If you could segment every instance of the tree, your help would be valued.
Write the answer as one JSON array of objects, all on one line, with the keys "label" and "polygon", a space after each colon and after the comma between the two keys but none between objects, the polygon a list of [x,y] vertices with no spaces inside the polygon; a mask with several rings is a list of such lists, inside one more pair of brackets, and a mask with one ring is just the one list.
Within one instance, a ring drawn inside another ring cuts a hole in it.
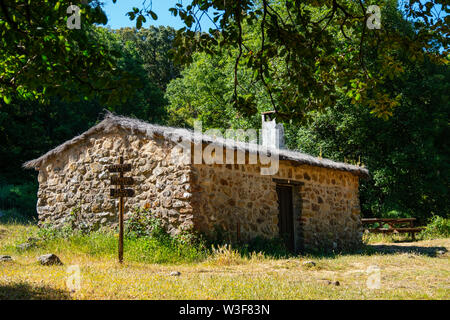
[{"label": "tree", "polygon": [[167,84],[173,79],[178,77],[180,73],[180,65],[175,65],[171,57],[171,51],[174,49],[173,44],[176,34],[175,28],[167,27],[157,27],[151,26],[148,28],[143,28],[139,30],[132,28],[125,28],[115,31],[121,38],[124,41],[128,43],[127,46],[133,46],[136,54],[142,61],[142,65],[146,72],[148,77],[152,82],[156,83],[161,90],[165,91]]},{"label": "tree", "polygon": [[[155,123],[164,123],[166,115],[165,106],[168,103],[164,97],[164,91],[160,88],[165,86],[167,79],[154,77],[156,73],[164,74],[164,70],[172,70],[170,65],[163,65],[162,61],[158,61],[150,59],[145,51],[140,49],[143,43],[148,46],[152,39],[163,39],[166,32],[165,28],[158,29],[154,28],[150,33],[147,29],[141,29],[138,33],[136,29],[125,28],[111,31],[104,30],[108,40],[104,39],[103,43],[110,42],[113,47],[120,52],[122,56],[117,62],[117,66],[119,70],[125,70],[137,80],[135,88],[125,93],[121,100],[122,102],[106,106],[109,110],[123,115],[129,115]],[[165,51],[171,46],[170,40],[167,36],[165,46],[153,49],[163,56]],[[155,63],[163,70],[153,71],[153,64]]]},{"label": "tree", "polygon": [[325,113],[314,116],[308,126],[300,128],[293,127],[287,128],[288,134],[294,138],[289,140],[291,147],[295,147],[305,152],[341,161],[359,162],[368,167],[371,173],[371,179],[361,181],[360,196],[363,215],[367,216],[418,217],[422,223],[433,215],[449,217],[448,182],[450,178],[448,135],[450,134],[448,126],[449,112],[450,73],[448,68],[425,61],[421,63],[416,62],[405,71],[405,77],[393,87],[385,88],[395,93],[402,91],[400,103],[388,120],[374,118],[367,108],[352,105],[348,98],[342,96],[335,108],[327,108]]},{"label": "tree", "polygon": [[[76,7],[72,6],[73,1],[59,0],[38,1],[18,0],[1,0],[0,5],[0,97],[5,103],[9,103],[13,95],[18,94],[24,98],[31,99],[44,99],[51,96],[60,96],[69,99],[80,94],[87,99],[100,94],[104,102],[119,102],[125,91],[133,89],[136,85],[135,79],[123,70],[119,70],[114,67],[116,59],[120,53],[109,48],[99,41],[94,24],[105,24],[107,20],[98,0],[92,1],[85,1]],[[79,8],[80,18],[80,29],[70,29],[69,12],[73,15],[77,14]]]},{"label": "tree", "polygon": [[[193,127],[194,120],[200,120],[204,129],[215,129],[240,128],[255,127],[259,125],[259,118],[258,113],[253,110],[251,114],[243,114],[234,108],[232,103],[233,89],[233,75],[234,63],[233,59],[224,54],[212,56],[202,53],[194,55],[192,63],[181,72],[181,77],[171,81],[167,87],[166,96],[169,102],[167,109],[168,113],[168,125],[184,127]],[[250,90],[257,94],[258,92],[264,96],[262,90],[256,85],[251,83],[251,77],[246,69],[243,68],[238,71],[242,80],[239,89],[244,94]]]},{"label": "tree", "polygon": [[15,204],[14,210],[19,212],[24,216],[35,216],[37,181],[36,177],[37,173],[31,170],[23,170],[21,166],[25,161],[38,157],[49,150],[83,132],[101,120],[106,109],[125,115],[137,117],[156,123],[163,123],[166,117],[164,107],[167,102],[164,98],[164,94],[148,75],[143,64],[143,59],[139,55],[134,44],[124,40],[122,32],[117,33],[98,26],[95,30],[95,37],[105,49],[117,51],[120,55],[114,62],[118,72],[125,71],[137,80],[138,86],[124,93],[120,101],[113,104],[104,104],[101,98],[102,92],[94,92],[89,100],[85,100],[83,93],[77,92],[78,84],[72,82],[73,87],[66,87],[65,91],[73,93],[69,101],[63,96],[48,96],[42,102],[24,98],[21,94],[12,93],[9,104],[0,103],[0,210],[10,209],[1,206]]},{"label": "tree", "polygon": [[[192,63],[193,52],[200,51],[214,55],[218,53],[219,48],[229,50],[236,48],[234,80],[234,97],[235,107],[248,110],[254,102],[249,98],[244,98],[238,95],[239,80],[237,70],[242,59],[254,72],[255,76],[264,86],[270,98],[271,103],[279,118],[299,120],[305,118],[309,111],[320,110],[335,103],[336,91],[345,90],[355,103],[363,103],[371,108],[375,115],[386,118],[392,115],[393,108],[398,105],[399,96],[391,96],[384,89],[383,82],[399,79],[405,70],[402,60],[393,53],[400,47],[410,60],[422,60],[426,56],[435,63],[447,63],[449,13],[450,9],[446,1],[440,0],[423,2],[418,0],[401,3],[403,12],[413,26],[408,33],[394,24],[378,24],[379,12],[383,19],[397,10],[397,2],[390,0],[381,1],[295,0],[193,0],[186,6],[179,4],[169,10],[175,15],[179,15],[186,25],[178,34],[175,44],[177,48],[175,56],[177,62]],[[129,14],[131,19],[136,19],[138,25],[146,15],[154,16],[150,3],[145,2],[142,9],[135,8]],[[252,39],[244,35],[243,26],[247,24],[259,29],[261,41],[258,46],[252,46]],[[216,26],[207,33],[201,30],[201,18],[212,20]],[[287,71],[280,76],[277,66],[282,60]],[[279,81],[284,81],[288,84],[280,89]],[[368,51],[371,56],[370,60],[364,59]]]},{"label": "tree", "polygon": [[[423,59],[425,54],[436,63],[447,63],[449,7],[445,0],[426,1],[412,0],[404,3],[403,8],[405,14],[415,26],[415,32],[407,34],[393,26],[382,25],[381,29],[377,29],[377,9],[369,5],[379,5],[382,17],[390,12],[397,2],[391,0],[375,1],[323,0],[191,0],[187,6],[178,4],[170,11],[182,19],[186,26],[176,34],[174,59],[178,62],[191,63],[193,53],[197,51],[216,54],[220,48],[226,50],[237,49],[235,60],[233,100],[237,109],[248,110],[254,105],[253,96],[242,97],[238,93],[239,81],[237,69],[242,61],[253,70],[255,79],[260,81],[270,98],[271,103],[280,118],[301,120],[311,111],[333,105],[337,89],[343,89],[357,101],[371,107],[375,114],[387,118],[398,103],[398,98],[383,91],[383,81],[400,78],[404,70],[401,60],[391,52],[399,46],[406,49],[405,54],[411,59]],[[106,19],[99,0],[87,0],[80,3],[81,29],[69,29],[67,10],[73,3],[67,0],[48,0],[43,3],[25,0],[2,0],[0,4],[0,31],[2,38],[0,45],[0,97],[9,102],[11,94],[17,92],[23,96],[36,97],[58,95],[73,96],[64,88],[69,87],[81,92],[88,98],[100,92],[110,102],[119,101],[125,91],[135,88],[136,82],[114,68],[115,52],[103,47],[91,34],[93,23],[106,24]],[[128,14],[139,30],[148,17],[157,19],[156,13],[152,11],[152,1],[143,1],[141,8],[133,8]],[[256,26],[260,33],[260,43],[255,47],[243,33],[244,24]],[[208,32],[201,31],[201,19],[210,19],[216,26]],[[285,63],[287,77],[281,77],[277,66],[280,61]],[[373,54],[372,60],[361,59],[368,50]],[[290,86],[278,87],[279,81],[285,81]],[[342,43],[348,44],[342,50]]]}]

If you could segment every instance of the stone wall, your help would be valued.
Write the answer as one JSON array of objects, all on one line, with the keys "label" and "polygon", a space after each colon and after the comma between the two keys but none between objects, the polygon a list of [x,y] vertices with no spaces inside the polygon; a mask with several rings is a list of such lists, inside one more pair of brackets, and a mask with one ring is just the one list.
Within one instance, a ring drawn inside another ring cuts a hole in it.
[{"label": "stone wall", "polygon": [[[305,183],[299,190],[301,201],[301,214],[299,224],[301,228],[303,236],[303,245],[306,250],[319,249],[323,248],[328,249],[335,249],[339,250],[357,247],[361,244],[362,236],[362,227],[360,219],[360,210],[358,192],[359,180],[357,176],[347,172],[340,171],[317,167],[306,166],[294,167],[292,177]],[[284,172],[289,172],[289,169],[285,169]]]},{"label": "stone wall", "polygon": [[195,225],[204,232],[211,232],[217,226],[229,232],[234,241],[237,237],[238,221],[240,225],[241,240],[247,240],[259,236],[270,238],[278,236],[278,208],[276,188],[276,184],[273,179],[290,179],[304,184],[299,186],[293,186],[293,197],[295,246],[298,251],[303,249],[310,250],[318,248],[339,250],[357,246],[361,243],[362,232],[358,194],[358,177],[351,173],[306,165],[299,165],[294,162],[286,161],[280,161],[280,168],[277,175],[271,176],[260,175],[260,165],[194,165],[192,179],[194,218]]},{"label": "stone wall", "polygon": [[263,176],[259,174],[259,167],[255,165],[202,165],[193,165],[192,183],[194,216],[195,225],[203,232],[212,233],[217,226],[233,234],[233,241],[237,236],[237,224],[240,223],[241,240],[249,240],[257,236],[272,238],[278,236],[278,208],[275,184],[270,176]]},{"label": "stone wall", "polygon": [[110,199],[110,173],[105,169],[108,165],[118,163],[119,156],[123,155],[125,163],[131,163],[133,170],[124,175],[135,178],[135,185],[131,187],[136,191],[136,197],[127,198],[125,204],[125,219],[135,207],[146,207],[163,220],[168,230],[175,233],[179,230],[192,228],[192,208],[190,204],[191,197],[189,180],[190,176],[190,166],[172,161],[171,153],[173,144],[162,138],[148,139],[145,135],[135,134],[131,135],[123,130],[108,134],[100,133],[92,136],[87,140],[77,145],[73,146],[67,151],[45,163],[45,167],[40,168],[38,177],[39,185],[37,209],[40,223],[48,222],[55,226],[60,226],[72,219],[78,228],[93,230],[103,226],[116,226],[118,221],[118,199]]},{"label": "stone wall", "polygon": [[110,174],[106,169],[107,165],[118,163],[119,156],[123,154],[125,163],[131,163],[132,171],[125,174],[135,179],[136,196],[125,200],[126,218],[135,207],[145,207],[162,219],[170,232],[175,233],[182,229],[194,228],[211,235],[217,225],[229,232],[235,241],[239,224],[241,240],[249,240],[257,236],[272,238],[278,236],[278,207],[275,178],[295,180],[303,185],[293,187],[293,196],[295,240],[297,250],[319,248],[342,249],[358,245],[361,241],[362,233],[358,193],[358,177],[348,172],[300,164],[289,161],[280,161],[280,169],[275,176],[260,175],[260,165],[238,164],[209,165],[203,164],[196,165],[182,164],[179,158],[172,157],[173,143],[161,137],[150,139],[142,134],[130,134],[122,129],[115,132],[94,134],[48,161],[39,170],[39,185],[37,209],[41,223],[46,221],[58,227],[73,219],[77,227],[93,230],[103,226],[116,226],[118,201],[109,197]]}]

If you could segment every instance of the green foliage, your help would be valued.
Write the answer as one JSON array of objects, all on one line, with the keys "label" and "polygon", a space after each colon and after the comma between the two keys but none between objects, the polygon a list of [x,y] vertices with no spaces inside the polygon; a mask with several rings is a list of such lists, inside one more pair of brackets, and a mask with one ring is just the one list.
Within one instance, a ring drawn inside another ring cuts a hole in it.
[{"label": "green foliage", "polygon": [[0,170],[0,178],[11,184],[21,184],[27,181],[36,185],[37,174],[30,170],[25,171],[21,167],[25,161],[38,157],[52,148],[94,125],[103,107],[93,102],[66,103],[56,98],[51,100],[49,104],[44,104],[16,99],[9,105],[3,105],[0,109],[0,149],[0,156],[2,163]]},{"label": "green foliage", "polygon": [[201,236],[196,234],[189,230],[186,230],[176,235],[169,235],[163,225],[162,220],[152,215],[150,211],[144,208],[135,208],[134,212],[129,216],[125,223],[125,233],[127,241],[127,250],[131,250],[130,255],[135,256],[142,257],[143,261],[159,263],[175,262],[178,260],[188,262],[197,261],[206,255],[206,242]]},{"label": "green foliage", "polygon": [[[251,71],[252,77],[269,94],[272,107],[277,109],[279,118],[300,120],[310,112],[334,105],[336,91],[344,90],[353,102],[362,103],[372,108],[373,113],[384,118],[392,114],[392,109],[398,105],[398,98],[383,89],[383,84],[400,78],[404,70],[403,60],[394,52],[400,47],[405,49],[405,54],[410,61],[419,61],[428,55],[436,62],[443,63],[447,62],[448,36],[448,15],[434,16],[439,9],[448,14],[448,6],[444,1],[422,4],[420,0],[409,1],[403,9],[404,16],[411,19],[409,29],[397,24],[390,24],[390,16],[401,13],[397,8],[397,2],[392,0],[363,2],[345,1],[252,0],[230,1],[192,0],[185,5],[179,3],[169,10],[187,25],[174,35],[173,56],[178,63],[191,63],[195,52],[203,52],[214,56],[222,49],[233,55],[235,62],[233,69],[233,94],[230,98],[242,114],[255,111],[255,95],[239,92],[240,83],[238,70],[243,64]],[[46,98],[53,96],[88,99],[98,98],[102,104],[127,103],[128,93],[143,84],[139,78],[126,70],[115,67],[121,53],[104,41],[94,25],[107,23],[107,18],[102,9],[103,2],[96,0],[90,0],[79,3],[81,18],[81,29],[71,29],[67,27],[68,18],[67,9],[73,2],[66,0],[50,0],[43,3],[25,0],[7,0],[1,2],[0,19],[0,62],[0,97],[8,105],[16,95],[27,99]],[[141,28],[148,18],[158,19],[151,2],[143,1],[141,8],[134,7],[126,14]],[[383,16],[382,29],[372,30],[367,28],[368,6],[373,3],[379,4]],[[155,76],[155,81],[161,88],[176,75],[157,65],[146,65],[146,70]],[[140,41],[142,54],[155,55],[154,47],[162,48],[161,42],[150,42]],[[214,22],[215,27],[207,32],[201,32],[201,18]],[[157,55],[154,61],[167,62],[167,55]],[[368,51],[371,59],[363,57]]]},{"label": "green foliage", "polygon": [[170,51],[173,50],[173,39],[175,38],[176,32],[174,28],[161,26],[159,27],[150,26],[149,28],[144,28],[137,30],[134,28],[123,28],[113,31],[123,44],[126,51],[140,63],[145,71],[147,78],[158,86],[161,90],[165,90],[168,83],[179,76],[181,67],[176,65],[170,57]]},{"label": "green foliage", "polygon": [[[243,116],[242,111],[235,109],[232,101],[233,89],[232,85],[233,81],[233,71],[234,63],[233,59],[224,55],[218,55],[214,57],[210,57],[205,54],[195,54],[193,63],[186,68],[181,73],[181,77],[170,82],[167,88],[166,94],[169,104],[167,108],[169,125],[181,127],[188,127],[192,128],[195,120],[200,120],[204,129],[216,129],[239,128],[243,129],[254,126],[259,123],[259,116],[255,113],[250,117]],[[259,93],[262,91],[250,83],[251,78],[248,74],[247,70],[241,69],[239,74],[241,79],[241,87],[240,92],[245,93],[256,89]]]},{"label": "green foliage", "polygon": [[15,208],[11,208],[13,209],[6,209],[0,210],[0,223],[9,224],[25,224],[30,222],[30,216],[25,215]]},{"label": "green foliage", "polygon": [[[252,0],[228,1],[193,0],[185,6],[178,4],[170,11],[182,19],[187,26],[177,33],[175,58],[177,62],[190,64],[194,61],[193,52],[204,52],[215,56],[222,50],[232,53],[235,60],[233,85],[234,89],[233,101],[236,108],[243,113],[254,104],[238,92],[240,80],[236,73],[243,63],[252,71],[254,80],[260,82],[270,97],[270,102],[280,119],[302,120],[311,112],[334,106],[337,92],[344,91],[355,105],[362,103],[376,115],[385,119],[392,115],[392,111],[398,104],[399,97],[385,90],[383,86],[386,82],[395,81],[402,77],[404,70],[404,59],[395,53],[399,48],[403,49],[407,58],[412,61],[418,61],[429,55],[436,63],[447,64],[448,34],[448,17],[436,16],[435,10],[449,12],[448,5],[443,2],[422,4],[419,0],[404,3],[403,12],[397,9],[398,3],[392,0],[363,2],[345,1]],[[378,29],[369,29],[366,22],[372,18],[368,11],[369,4],[377,4],[381,9],[382,26]],[[207,11],[213,11],[215,27],[207,33],[200,33],[202,16],[210,17]],[[391,17],[403,15],[407,19],[412,19],[406,25],[399,24]]]},{"label": "green foliage", "polygon": [[129,216],[125,223],[125,233],[128,237],[132,238],[147,237],[145,236],[152,237],[158,239],[165,239],[169,237],[163,226],[162,221],[158,218],[151,214],[149,210],[137,207]]},{"label": "green foliage", "polygon": [[[421,232],[416,234],[416,240],[428,240],[450,238],[450,219],[439,216],[432,216],[428,221],[424,228]],[[363,240],[366,244],[375,243],[379,243],[383,242],[388,243],[403,242],[412,241],[411,237],[408,233],[392,234],[387,234],[365,233],[363,236]],[[375,224],[375,228],[376,226],[379,224]],[[367,250],[370,247],[366,247]]]},{"label": "green foliage", "polygon": [[383,215],[384,218],[402,218],[409,217],[409,215],[407,213],[396,210],[390,210],[392,211],[385,212]]},{"label": "green foliage", "polygon": [[151,237],[145,237],[143,238],[137,238],[127,239],[124,244],[125,258],[128,256],[135,261],[141,261],[151,263],[184,263],[197,262],[205,259],[207,253],[203,247],[196,247],[189,244],[185,244],[179,241],[175,238],[158,239]]},{"label": "green foliage", "polygon": [[35,181],[30,182],[26,182],[22,184],[13,185],[5,184],[0,184],[0,211],[2,216],[0,218],[3,221],[9,221],[14,220],[23,222],[35,218],[35,210],[37,198],[36,191],[37,185]]},{"label": "green foliage", "polygon": [[[126,115],[135,117],[149,121],[153,123],[163,123],[165,116],[165,112],[164,107],[167,102],[164,98],[164,89],[168,81],[177,75],[176,70],[167,58],[168,52],[172,45],[172,37],[173,29],[164,27],[156,28],[154,27],[149,30],[143,29],[138,32],[134,29],[126,28],[113,31],[99,27],[98,32],[102,34],[101,43],[107,43],[109,47],[120,52],[120,57],[117,62],[117,68],[132,75],[137,81],[134,87],[126,93],[122,95],[120,102],[101,106],[122,115]],[[149,54],[151,45],[158,45],[159,47],[153,48],[153,54]],[[165,76],[157,77],[155,69]],[[166,56],[166,60],[160,58]],[[163,70],[170,70],[166,72]]]},{"label": "green foliage", "polygon": [[1,2],[0,19],[0,97],[7,105],[17,96],[24,99],[34,100],[39,99],[43,101],[54,95],[68,99],[80,96],[87,99],[98,96],[105,104],[120,101],[124,94],[136,86],[136,79],[125,71],[115,68],[116,58],[120,53],[114,50],[100,40],[94,24],[107,24],[107,18],[101,7],[101,3],[97,0],[84,1],[77,4],[80,9],[81,29],[69,29],[67,23],[69,16],[67,9],[74,1],[62,0],[37,1],[19,0],[7,0]]},{"label": "green foliage", "polygon": [[371,179],[361,181],[360,197],[363,215],[370,216],[416,217],[423,223],[431,215],[449,216],[448,183],[450,177],[449,162],[448,130],[449,106],[448,98],[450,73],[448,68],[434,65],[429,62],[422,64],[416,64],[409,67],[402,81],[390,84],[386,89],[401,94],[400,104],[389,120],[375,119],[367,109],[361,106],[354,107],[342,97],[335,107],[327,109],[325,113],[316,115],[307,126],[299,128],[292,126],[286,131],[294,131],[291,136],[297,135],[296,140],[290,140],[290,146],[317,156],[322,149],[323,157],[354,163],[360,161],[371,171]]},{"label": "green foliage", "polygon": [[426,225],[425,229],[421,232],[419,236],[426,239],[446,238],[450,237],[450,220],[449,218],[445,218],[438,216],[433,216],[430,220],[430,222]]}]

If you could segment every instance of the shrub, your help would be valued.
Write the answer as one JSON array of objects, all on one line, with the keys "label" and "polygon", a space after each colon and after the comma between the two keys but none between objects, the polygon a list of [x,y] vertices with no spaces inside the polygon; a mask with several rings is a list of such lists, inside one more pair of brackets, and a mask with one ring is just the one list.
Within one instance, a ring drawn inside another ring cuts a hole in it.
[{"label": "shrub", "polygon": [[421,233],[420,236],[421,236],[425,238],[442,238],[449,237],[450,235],[450,219],[441,217],[439,216],[433,216],[428,224],[425,228]]},{"label": "shrub", "polygon": [[125,233],[127,237],[132,238],[143,237],[150,236],[156,238],[161,238],[161,239],[169,237],[169,236],[163,226],[162,220],[152,215],[148,209],[137,208],[130,215],[125,223]]},{"label": "shrub", "polygon": [[147,209],[135,208],[134,212],[130,215],[125,223],[126,249],[128,255],[133,256],[135,260],[156,263],[166,263],[189,262],[198,261],[207,257],[207,251],[205,241],[201,236],[194,233],[190,230],[183,231],[176,235],[169,234],[165,228],[162,220],[155,216]]},{"label": "shrub", "polygon": [[37,196],[36,192],[37,188],[36,182],[26,183],[16,185],[8,184],[0,184],[0,210],[2,214],[1,220],[5,221],[9,219],[7,222],[12,221],[26,222],[36,217],[36,208]]},{"label": "shrub", "polygon": [[400,218],[411,217],[408,214],[399,210],[393,210],[386,212],[383,216],[383,218]]},{"label": "shrub", "polygon": [[1,210],[0,211],[0,223],[14,223],[27,224],[25,223],[33,222],[33,219],[30,219],[30,217],[21,213],[18,209],[14,208],[13,209]]},{"label": "shrub", "polygon": [[43,240],[45,240],[62,239],[60,238],[66,239],[79,233],[81,233],[77,230],[72,228],[72,224],[68,223],[61,227],[55,227],[49,223],[43,223],[41,227],[39,229],[37,233],[37,237]]}]

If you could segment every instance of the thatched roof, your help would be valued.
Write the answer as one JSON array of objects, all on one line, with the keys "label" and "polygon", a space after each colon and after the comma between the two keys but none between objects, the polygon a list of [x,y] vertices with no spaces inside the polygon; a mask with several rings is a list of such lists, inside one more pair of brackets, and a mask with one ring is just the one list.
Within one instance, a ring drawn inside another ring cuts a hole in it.
[{"label": "thatched roof", "polygon": [[[143,121],[136,119],[119,116],[108,113],[103,121],[81,134],[55,148],[38,158],[24,163],[23,168],[38,168],[49,159],[84,141],[93,134],[101,132],[107,133],[115,131],[120,128],[128,131],[132,134],[140,133],[147,135],[150,139],[156,135],[164,136],[164,138],[175,142],[179,142],[183,139],[187,139],[194,142],[194,131],[187,129],[162,126],[147,123]],[[270,152],[279,156],[280,160],[290,160],[298,163],[350,172],[356,175],[363,176],[369,176],[368,170],[362,167],[334,161],[327,159],[320,159],[307,154],[285,149],[269,149]],[[199,136],[204,143],[217,144],[243,151],[247,151],[251,153],[256,153],[263,150],[260,145],[240,142],[228,139],[212,137],[203,134],[195,137],[195,142],[199,141]]]}]

